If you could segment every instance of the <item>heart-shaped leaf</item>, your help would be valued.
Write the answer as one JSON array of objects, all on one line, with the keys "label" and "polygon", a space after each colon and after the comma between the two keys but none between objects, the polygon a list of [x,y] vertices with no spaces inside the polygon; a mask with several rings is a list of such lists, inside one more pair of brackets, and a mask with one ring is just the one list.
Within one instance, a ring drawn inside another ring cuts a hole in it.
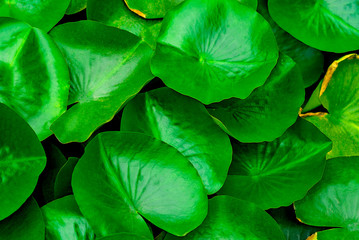
[{"label": "heart-shaped leaf", "polygon": [[103,124],[111,120],[127,100],[137,94],[144,85],[153,77],[150,71],[149,65],[149,61],[152,51],[150,47],[139,38],[129,32],[110,27],[103,24],[90,21],[81,21],[79,22],[69,23],[57,26],[50,34],[58,45],[65,56],[70,69],[71,79],[71,83],[69,99],[69,104],[74,104],[71,108],[60,117],[51,127],[56,136],[61,142],[66,143],[75,141],[80,142],[87,140],[94,131]]},{"label": "heart-shaped leaf", "polygon": [[204,222],[196,229],[183,238],[179,238],[169,234],[166,235],[165,240],[173,240],[177,239],[192,240],[215,239],[255,240],[285,240],[284,236],[275,220],[269,216],[266,212],[262,210],[252,203],[228,196],[218,196],[209,200],[209,210],[208,215]]},{"label": "heart-shaped leaf", "polygon": [[107,236],[115,233],[124,232],[135,233],[145,237],[153,237],[143,217],[159,227],[173,234],[183,236],[201,224],[207,213],[207,197],[200,177],[188,160],[175,149],[162,141],[140,133],[118,132],[108,132],[97,135],[86,147],[85,153],[76,166],[73,174],[72,185],[75,197],[83,214],[89,221],[98,236]]},{"label": "heart-shaped leaf", "polygon": [[46,163],[45,153],[36,135],[29,125],[19,116],[12,110],[5,105],[0,103],[0,160],[0,195],[2,196],[0,199],[0,220],[1,220],[9,216],[20,208],[20,207],[32,193],[34,190],[39,176],[45,167]]},{"label": "heart-shaped leaf", "polygon": [[47,204],[41,208],[45,223],[46,229],[46,239],[57,240],[71,239],[72,240],[95,240],[95,235],[91,227],[80,211],[77,204],[74,199],[73,194],[56,200],[51,202]]},{"label": "heart-shaped leaf", "polygon": [[309,46],[301,42],[292,36],[277,25],[270,16],[268,10],[268,0],[259,0],[258,8],[258,12],[266,19],[271,26],[277,41],[278,46],[280,51],[285,54],[292,58],[298,65],[303,77],[304,86],[308,87],[318,80],[323,71],[324,59],[323,55],[320,51]]},{"label": "heart-shaped leaf", "polygon": [[227,175],[229,166],[232,159],[232,151],[230,142],[228,137],[215,123],[204,107],[200,102],[178,93],[168,88],[161,88],[136,96],[125,108],[122,116],[121,125],[121,130],[128,131],[141,132],[161,140],[175,148],[192,163],[201,177],[208,194],[214,194],[222,187]]},{"label": "heart-shaped leaf", "polygon": [[156,41],[161,27],[161,20],[147,20],[130,11],[123,0],[104,0],[100,1],[96,0],[88,0],[87,15],[88,19],[98,21],[110,26],[116,27],[130,32],[143,39],[147,43],[155,50]]},{"label": "heart-shaped leaf", "polygon": [[71,0],[5,0],[0,2],[0,17],[10,17],[18,19],[28,23],[33,26],[41,29],[47,32],[59,22],[64,15],[69,4]]},{"label": "heart-shaped leaf", "polygon": [[331,143],[322,133],[309,123],[299,118],[298,122],[289,129],[279,138],[271,142],[245,144],[234,141],[233,144],[234,156],[227,179],[219,194],[229,195],[253,202],[263,209],[276,208],[282,206],[288,206],[294,201],[303,198],[309,189],[321,179],[325,165],[325,155],[329,151]]},{"label": "heart-shaped leaf", "polygon": [[359,0],[304,0],[300,1],[286,0],[269,0],[268,4],[270,15],[278,25],[297,39],[310,46],[323,51],[336,52],[345,52],[359,49],[359,19],[357,13],[359,9]]},{"label": "heart-shaped leaf", "polygon": [[209,113],[215,118],[225,131],[233,137],[242,142],[253,142],[272,141],[280,136],[296,121],[300,107],[304,100],[304,87],[300,73],[295,63],[287,56],[281,53],[276,66],[264,85],[254,90],[248,98],[244,99],[233,98],[207,106]]},{"label": "heart-shaped leaf", "polygon": [[164,19],[155,54],[151,62],[151,68],[154,74],[162,79],[167,86],[181,93],[197,99],[206,104],[220,101],[231,97],[246,98],[257,87],[263,85],[278,60],[278,51],[274,35],[269,25],[259,13],[235,0],[220,1],[214,0],[187,0],[172,11],[168,13]]},{"label": "heart-shaped leaf", "polygon": [[23,118],[27,121],[37,134],[40,140],[43,140],[52,134],[50,130],[50,126],[66,109],[69,87],[69,75],[65,60],[57,47],[47,34],[40,30],[29,26],[28,24],[9,18],[0,18],[0,101],[13,109]]},{"label": "heart-shaped leaf", "polygon": [[322,104],[328,111],[328,113],[324,112],[310,113],[301,114],[301,116],[319,128],[326,136],[332,140],[333,144],[333,148],[328,154],[327,158],[332,158],[344,156],[359,156],[359,150],[358,146],[359,138],[359,109],[357,106],[359,102],[359,55],[354,54],[350,54],[332,63],[327,72],[321,85],[319,95],[319,99]]},{"label": "heart-shaped leaf", "polygon": [[10,216],[0,222],[0,239],[17,240],[33,239],[40,240],[45,240],[45,226],[41,211],[36,201],[31,197],[17,210],[17,211]]},{"label": "heart-shaped leaf", "polygon": [[66,11],[66,14],[70,15],[73,14],[77,13],[85,9],[87,5],[87,1],[89,0],[71,0],[69,5]]},{"label": "heart-shaped leaf", "polygon": [[348,157],[344,158],[338,158],[327,160],[326,168],[322,180],[311,189],[303,199],[295,203],[296,217],[306,224],[316,226],[339,227],[340,229],[327,230],[314,235],[311,239],[326,240],[359,239],[359,177],[358,173],[359,169],[359,157]]}]

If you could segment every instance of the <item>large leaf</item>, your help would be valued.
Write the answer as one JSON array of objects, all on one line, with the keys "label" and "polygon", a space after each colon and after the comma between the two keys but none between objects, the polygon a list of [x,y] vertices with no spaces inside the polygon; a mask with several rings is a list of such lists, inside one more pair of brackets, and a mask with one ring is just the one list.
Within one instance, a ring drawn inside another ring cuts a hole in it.
[{"label": "large leaf", "polygon": [[157,37],[159,33],[161,26],[161,20],[147,20],[130,11],[123,0],[104,0],[100,1],[96,0],[88,0],[87,15],[88,19],[98,21],[110,26],[113,26],[130,32],[140,37],[150,45],[154,50]]},{"label": "large leaf", "polygon": [[45,226],[41,211],[36,201],[31,197],[23,204],[23,206],[10,216],[0,222],[0,239],[17,240],[27,240],[32,239],[41,240],[45,240]]},{"label": "large leaf", "polygon": [[323,51],[338,52],[345,52],[359,49],[359,18],[357,13],[359,10],[359,0],[304,0],[300,1],[286,0],[269,0],[268,4],[269,10],[271,16],[281,28],[288,32],[296,38],[308,45]]},{"label": "large leaf", "polygon": [[277,41],[278,46],[281,52],[287,55],[293,59],[298,65],[302,74],[305,87],[308,87],[318,80],[323,71],[324,58],[322,53],[319,50],[312,48],[296,39],[277,25],[270,16],[268,10],[267,4],[268,0],[259,0],[258,8],[258,12],[266,19],[271,26]]},{"label": "large leaf", "polygon": [[150,71],[149,65],[149,61],[152,51],[150,47],[139,38],[129,32],[121,30],[98,23],[90,21],[79,21],[81,22],[68,23],[58,26],[52,30],[50,34],[55,40],[65,56],[70,69],[71,77],[71,83],[69,99],[69,104],[74,104],[71,108],[60,117],[51,127],[57,138],[64,143],[76,141],[81,142],[87,140],[94,131],[103,124],[111,120],[116,113],[123,105],[126,101],[132,97],[153,77]]},{"label": "large leaf", "polygon": [[317,238],[320,240],[340,240],[359,239],[359,177],[358,173],[359,169],[359,157],[348,157],[344,158],[337,158],[328,160],[322,180],[311,189],[303,199],[295,203],[296,217],[306,224],[317,226],[340,227],[340,229],[336,229],[319,232]]},{"label": "large leaf", "polygon": [[319,92],[319,100],[328,111],[328,113],[324,112],[310,113],[301,114],[301,116],[319,128],[326,136],[332,140],[333,144],[333,148],[328,154],[328,158],[333,158],[343,156],[359,156],[359,150],[358,146],[359,138],[359,110],[358,106],[359,102],[359,55],[354,54],[350,54],[332,63],[325,76]]},{"label": "large leaf", "polygon": [[222,186],[226,178],[232,158],[232,148],[228,137],[215,123],[202,104],[195,100],[175,92],[168,88],[161,88],[136,96],[125,108],[122,116],[121,125],[121,130],[128,131],[141,132],[161,140],[174,147],[193,164],[201,177],[208,194],[212,194],[218,191]]},{"label": "large leaf", "polygon": [[165,240],[173,240],[177,239],[192,240],[215,239],[219,239],[228,240],[232,239],[239,240],[285,240],[283,234],[274,219],[270,217],[267,213],[256,206],[255,204],[228,196],[218,196],[209,200],[209,210],[208,215],[202,225],[183,238],[179,238],[169,234],[166,235]]},{"label": "large leaf", "polygon": [[159,140],[139,133],[117,132],[108,132],[97,135],[86,147],[85,153],[76,166],[73,175],[72,184],[75,197],[83,214],[89,221],[98,236],[105,236],[121,232],[135,232],[139,235],[146,237],[153,237],[143,218],[144,217],[157,226],[176,235],[184,235],[201,224],[207,213],[207,197],[200,178],[190,162],[175,149]]},{"label": "large leaf", "polygon": [[218,120],[219,125],[229,134],[241,142],[253,142],[272,141],[280,136],[296,121],[300,107],[304,100],[304,86],[298,69],[295,64],[288,56],[281,54],[279,58],[276,66],[264,85],[254,90],[248,98],[244,99],[233,98],[207,106],[209,113]]},{"label": "large leaf", "polygon": [[274,218],[281,228],[287,240],[305,240],[312,234],[323,229],[324,228],[310,226],[299,222],[296,218],[294,212],[292,205],[291,207],[284,207],[275,209],[271,209],[269,210],[269,214]]},{"label": "large leaf", "polygon": [[71,240],[95,240],[95,235],[91,227],[88,222],[81,213],[74,199],[73,194],[56,200],[49,203],[41,208],[44,217],[46,229],[46,239],[53,240],[62,240],[66,239]]},{"label": "large leaf", "polygon": [[0,103],[0,160],[0,195],[2,196],[0,199],[0,220],[1,220],[9,216],[17,210],[26,200],[31,194],[35,188],[39,176],[45,167],[46,163],[45,153],[35,133],[25,121],[12,110],[5,105]]},{"label": "large leaf", "polygon": [[167,86],[181,93],[195,98],[206,104],[220,101],[231,97],[246,98],[257,87],[263,85],[278,60],[278,50],[272,30],[263,17],[254,10],[241,4],[235,0],[220,1],[214,0],[187,0],[178,7],[168,13],[164,19],[162,29],[158,41],[156,51],[151,63],[151,68],[154,74],[162,79]]},{"label": "large leaf", "polygon": [[27,24],[10,18],[0,18],[0,102],[4,103],[13,109],[30,124],[41,140],[51,135],[50,126],[66,109],[69,86],[69,75],[66,63],[58,48],[48,36],[43,31],[31,27]]},{"label": "large leaf", "polygon": [[26,22],[33,26],[41,29],[47,32],[48,31],[57,24],[64,15],[69,4],[71,0],[2,0],[0,3],[0,17],[10,17],[18,19]]},{"label": "large leaf", "polygon": [[245,144],[234,141],[233,144],[234,156],[227,179],[223,187],[220,191],[220,194],[229,195],[253,202],[263,209],[276,208],[282,206],[288,206],[294,201],[303,198],[309,189],[321,179],[325,165],[325,155],[329,151],[331,143],[322,133],[309,123],[299,118],[298,122],[289,129],[279,138],[271,142]]}]

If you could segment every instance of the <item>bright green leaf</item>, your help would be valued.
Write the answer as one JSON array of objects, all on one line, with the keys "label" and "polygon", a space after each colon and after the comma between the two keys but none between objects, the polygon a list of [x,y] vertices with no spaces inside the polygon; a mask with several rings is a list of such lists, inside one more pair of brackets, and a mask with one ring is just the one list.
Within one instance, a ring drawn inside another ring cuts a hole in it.
[{"label": "bright green leaf", "polygon": [[0,101],[13,109],[23,118],[27,121],[37,134],[40,140],[43,140],[52,134],[50,130],[50,126],[66,109],[69,87],[69,75],[66,63],[60,51],[47,34],[40,30],[29,26],[28,24],[9,18],[0,18]]},{"label": "bright green leaf", "polygon": [[103,24],[91,21],[79,21],[81,22],[68,23],[58,26],[52,30],[50,34],[58,45],[65,56],[70,69],[71,77],[69,104],[74,104],[71,108],[60,117],[51,127],[51,129],[62,143],[75,142],[82,142],[88,139],[93,132],[99,127],[105,123],[111,120],[124,104],[128,100],[136,94],[153,77],[150,71],[149,62],[152,52],[151,48],[139,38],[129,32],[110,27]]},{"label": "bright green leaf", "polygon": [[54,187],[54,194],[55,198],[59,198],[68,195],[72,194],[71,180],[72,178],[73,171],[79,159],[75,157],[70,157],[67,162],[63,165],[61,169],[59,170],[55,180]]},{"label": "bright green leaf", "polygon": [[282,206],[288,206],[294,201],[303,198],[309,189],[321,179],[325,165],[325,155],[329,151],[331,143],[322,133],[309,123],[299,118],[297,123],[290,128],[279,138],[271,142],[244,144],[237,141],[233,142],[234,157],[229,172],[227,179],[223,187],[219,193],[221,194],[234,196],[245,200],[253,202],[263,209],[276,208]]},{"label": "bright green leaf", "polygon": [[218,120],[219,125],[229,134],[233,137],[242,142],[253,142],[272,141],[280,136],[296,121],[300,107],[304,100],[304,86],[298,69],[295,63],[287,56],[281,53],[276,66],[264,85],[254,90],[248,98],[244,99],[233,98],[207,106],[209,113]]},{"label": "bright green leaf", "polygon": [[0,221],[0,239],[9,240],[29,240],[27,239],[45,240],[45,226],[41,211],[36,201],[31,197],[23,204],[23,206],[10,216],[4,220]]},{"label": "bright green leaf", "polygon": [[98,240],[151,240],[154,238],[149,238],[137,235],[138,234],[130,233],[119,233],[121,234],[110,235],[112,236],[108,236],[101,238],[96,239]]},{"label": "bright green leaf", "polygon": [[228,196],[218,196],[209,200],[209,210],[208,215],[202,225],[183,238],[179,238],[169,234],[166,235],[165,240],[180,240],[178,239],[191,240],[218,239],[253,240],[285,240],[284,236],[275,220],[269,216],[266,212],[257,207],[255,204]]},{"label": "bright green leaf", "polygon": [[1,220],[9,216],[20,208],[20,207],[32,193],[34,190],[39,176],[45,167],[46,163],[45,153],[35,133],[25,121],[12,110],[5,105],[0,103],[0,160],[0,195],[2,196],[0,199],[0,220]]},{"label": "bright green leaf", "polygon": [[51,240],[95,240],[95,235],[92,229],[86,220],[81,213],[72,194],[63,198],[58,199],[47,204],[41,208],[44,218],[46,229],[46,239]]},{"label": "bright green leaf", "polygon": [[277,62],[278,56],[278,50],[273,33],[269,25],[259,13],[233,0],[222,1],[212,0],[187,0],[177,8],[167,14],[164,19],[155,54],[151,62],[151,68],[154,74],[162,79],[167,86],[181,93],[197,99],[206,104],[220,101],[231,97],[246,98],[257,87],[262,86]]},{"label": "bright green leaf", "polygon": [[0,0],[0,17],[10,17],[18,19],[28,23],[33,26],[41,29],[47,32],[59,22],[64,15],[69,4],[71,0]]},{"label": "bright green leaf", "polygon": [[105,236],[121,232],[135,232],[139,235],[146,237],[153,237],[143,217],[159,227],[176,235],[185,235],[202,223],[207,213],[207,197],[201,180],[196,171],[187,159],[172,147],[161,141],[146,135],[138,133],[120,132],[108,132],[97,135],[86,147],[85,153],[76,166],[73,174],[72,185],[75,197],[80,207],[81,211],[88,220],[98,236]]},{"label": "bright green leaf", "polygon": [[66,11],[66,15],[67,14],[69,15],[77,13],[85,9],[87,5],[87,1],[89,0],[71,0],[69,5]]},{"label": "bright green leaf", "polygon": [[326,136],[332,140],[333,144],[333,148],[328,154],[327,158],[332,158],[346,156],[359,156],[359,150],[358,146],[359,138],[359,110],[358,106],[359,100],[359,55],[351,54],[333,62],[331,66],[330,66],[321,86],[319,94],[319,99],[322,104],[328,111],[328,113],[324,112],[310,113],[301,114],[301,116],[319,128]]},{"label": "bright green leaf", "polygon": [[175,148],[192,163],[201,177],[208,194],[214,194],[222,187],[227,175],[229,166],[232,159],[232,148],[228,137],[215,123],[202,104],[195,100],[180,94],[168,88],[161,88],[136,96],[125,108],[122,116],[121,125],[121,130],[137,132],[141,132],[161,140]]},{"label": "bright green leaf", "polygon": [[336,52],[345,52],[359,49],[359,19],[358,15],[359,7],[359,0],[303,0],[299,1],[287,0],[269,0],[268,5],[269,11],[271,16],[278,25],[297,39],[310,46],[323,51]]}]

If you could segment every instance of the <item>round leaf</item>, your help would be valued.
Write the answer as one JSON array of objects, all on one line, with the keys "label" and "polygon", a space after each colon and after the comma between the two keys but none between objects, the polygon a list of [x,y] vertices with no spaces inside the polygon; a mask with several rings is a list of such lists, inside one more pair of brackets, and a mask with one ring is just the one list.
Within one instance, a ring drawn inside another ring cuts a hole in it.
[{"label": "round leaf", "polygon": [[86,220],[81,213],[72,194],[63,198],[58,199],[49,203],[41,208],[44,217],[46,229],[46,239],[57,240],[71,239],[72,240],[94,240],[95,238],[94,232]]},{"label": "round leaf", "polygon": [[9,216],[17,210],[26,200],[34,190],[38,180],[38,177],[45,167],[46,163],[45,153],[35,133],[25,121],[13,111],[5,105],[0,103],[0,160],[0,195],[4,197],[0,197],[0,220],[1,220]]},{"label": "round leaf", "polygon": [[264,211],[258,208],[255,204],[228,196],[218,196],[209,200],[209,210],[208,215],[204,222],[196,229],[183,238],[179,238],[169,234],[166,235],[165,240],[173,240],[177,239],[192,240],[215,239],[253,240],[285,240],[284,236],[276,222]]},{"label": "round leaf", "polygon": [[338,158],[327,160],[326,168],[322,180],[311,189],[303,199],[295,203],[296,215],[303,223],[316,226],[340,227],[350,231],[359,231],[359,177],[358,173],[359,169],[359,157],[351,157],[347,158]]},{"label": "round leaf", "polygon": [[324,112],[310,113],[301,114],[301,116],[319,128],[326,136],[332,140],[333,144],[333,148],[328,154],[327,158],[332,158],[344,156],[359,156],[359,150],[358,146],[359,138],[359,108],[357,107],[359,100],[359,55],[354,54],[350,54],[332,63],[327,72],[321,85],[319,95],[319,100],[328,111],[328,113]]},{"label": "round leaf", "polygon": [[66,109],[69,87],[69,78],[68,69],[65,61],[60,51],[47,34],[40,30],[29,26],[28,24],[9,18],[0,18],[0,101],[13,109],[23,118],[27,121],[37,134],[41,141],[51,135],[50,126]]},{"label": "round leaf", "polygon": [[73,14],[77,13],[85,9],[87,5],[87,0],[71,0],[69,5],[66,11],[66,14],[70,15]]},{"label": "round leaf", "polygon": [[23,206],[10,216],[4,220],[0,221],[0,239],[19,240],[35,239],[38,240],[45,240],[45,226],[42,215],[41,211],[36,201],[31,197],[25,202]]},{"label": "round leaf", "polygon": [[71,108],[60,117],[51,127],[51,129],[62,143],[75,142],[82,142],[88,139],[93,132],[103,124],[111,120],[127,100],[134,96],[153,77],[150,71],[149,65],[149,61],[152,51],[150,47],[139,38],[129,32],[110,27],[103,24],[91,21],[80,21],[57,26],[50,34],[58,45],[65,56],[70,69],[71,79],[69,100],[69,104],[74,104]]},{"label": "round leaf", "polygon": [[233,98],[207,106],[209,113],[218,120],[219,125],[229,134],[233,137],[242,142],[253,142],[272,141],[280,136],[296,121],[300,107],[304,100],[304,86],[298,69],[295,64],[288,56],[281,54],[279,58],[276,66],[264,85],[254,90],[248,98],[244,99]]},{"label": "round leaf", "polygon": [[276,38],[278,46],[281,52],[287,55],[293,59],[297,63],[301,73],[303,77],[304,86],[308,87],[318,80],[321,75],[323,71],[324,59],[323,54],[318,50],[310,47],[301,42],[292,36],[277,25],[270,16],[268,10],[267,4],[268,0],[259,0],[258,8],[258,12],[266,19],[271,26],[274,34]]},{"label": "round leaf", "polygon": [[202,104],[195,100],[177,93],[168,88],[161,88],[136,96],[125,108],[122,116],[121,125],[121,130],[128,131],[141,132],[161,140],[175,148],[192,163],[201,177],[208,194],[212,194],[218,191],[222,186],[227,176],[229,166],[232,159],[232,148],[228,137],[215,123]]},{"label": "round leaf", "polygon": [[158,36],[161,26],[161,20],[147,20],[130,11],[123,0],[89,0],[87,10],[86,10],[88,19],[98,21],[110,26],[116,27],[130,32],[139,37],[140,37],[154,49],[155,49],[156,40]]},{"label": "round leaf", "polygon": [[[59,22],[64,15],[69,4],[71,0],[5,0],[0,2],[0,17],[10,17],[18,19],[26,22],[33,26],[41,29],[47,32]],[[36,59],[36,57],[33,58]]]},{"label": "round leaf", "polygon": [[236,141],[233,142],[234,156],[227,179],[223,187],[220,191],[220,194],[229,195],[253,202],[263,209],[276,208],[282,206],[288,206],[294,201],[303,198],[309,189],[321,179],[325,165],[325,156],[330,147],[330,141],[313,126],[304,120],[300,120],[279,138],[272,142],[268,142],[253,144],[243,144]]},{"label": "round leaf", "polygon": [[260,14],[234,0],[221,1],[213,0],[188,0],[166,15],[157,44],[156,51],[151,63],[151,68],[154,74],[162,79],[167,86],[181,93],[197,99],[206,104],[220,101],[231,97],[246,98],[257,87],[263,85],[278,60],[278,50],[273,33],[269,25]]},{"label": "round leaf", "polygon": [[207,197],[200,178],[188,160],[181,155],[177,150],[161,141],[140,133],[114,132],[98,134],[86,147],[85,153],[76,166],[73,174],[72,185],[75,197],[83,214],[89,221],[98,236],[106,236],[120,232],[135,232],[139,235],[146,237],[153,237],[142,216],[157,226],[176,235],[185,235],[202,223],[207,213]]},{"label": "round leaf", "polygon": [[357,12],[359,11],[359,0],[304,0],[300,1],[284,0],[269,0],[268,4],[270,15],[279,26],[296,38],[308,45],[323,51],[336,52],[345,52],[359,49],[359,20]]}]

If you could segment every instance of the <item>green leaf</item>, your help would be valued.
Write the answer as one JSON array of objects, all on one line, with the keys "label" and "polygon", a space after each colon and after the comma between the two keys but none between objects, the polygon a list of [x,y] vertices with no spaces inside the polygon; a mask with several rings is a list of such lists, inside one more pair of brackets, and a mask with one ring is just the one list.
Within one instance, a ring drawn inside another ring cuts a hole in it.
[{"label": "green leaf", "polygon": [[237,141],[233,142],[234,157],[229,172],[227,179],[219,194],[229,195],[253,202],[263,209],[276,208],[282,206],[288,206],[294,201],[303,198],[309,189],[321,179],[325,165],[325,155],[329,151],[331,143],[324,135],[309,123],[299,118],[298,122],[289,129],[279,138],[271,142],[244,144]]},{"label": "green leaf", "polygon": [[45,223],[46,229],[46,239],[57,240],[71,239],[72,240],[95,240],[95,235],[91,227],[88,222],[83,216],[80,211],[72,194],[63,198],[58,199],[49,203],[41,208]]},{"label": "green leaf", "polygon": [[271,26],[277,41],[278,46],[281,52],[287,55],[293,59],[297,63],[300,70],[302,74],[305,87],[309,87],[318,80],[323,71],[324,59],[323,54],[318,50],[310,47],[301,42],[292,36],[277,25],[270,16],[268,11],[267,0],[259,0],[258,8],[258,12],[266,19]]},{"label": "green leaf", "polygon": [[225,131],[233,137],[242,142],[253,142],[272,141],[280,136],[296,121],[300,107],[304,100],[304,86],[298,69],[295,63],[287,56],[281,53],[276,66],[264,85],[254,90],[248,98],[244,99],[233,98],[207,106],[209,113],[215,118]]},{"label": "green leaf", "polygon": [[69,15],[77,13],[85,9],[87,5],[87,1],[89,0],[70,0],[70,4],[67,9],[66,12],[67,15]]},{"label": "green leaf", "polygon": [[35,239],[38,240],[45,240],[45,226],[42,215],[41,211],[36,201],[31,197],[23,204],[23,206],[10,216],[0,222],[0,239],[17,240]]},{"label": "green leaf", "polygon": [[206,104],[220,101],[231,97],[246,98],[257,87],[262,86],[277,62],[278,56],[278,50],[273,33],[269,25],[259,13],[233,0],[222,1],[212,0],[188,0],[167,14],[163,21],[163,25],[159,36],[155,54],[151,62],[151,68],[154,74],[162,79],[167,86],[181,93],[197,99]]},{"label": "green leaf", "polygon": [[207,194],[213,194],[221,188],[227,176],[229,166],[232,159],[232,150],[229,138],[215,123],[202,104],[194,99],[179,94],[168,88],[161,88],[136,96],[125,108],[122,116],[121,125],[121,130],[137,132],[141,132],[161,140],[175,148],[192,163],[197,170],[207,191]]},{"label": "green leaf", "polygon": [[37,134],[40,140],[43,140],[52,134],[49,129],[51,125],[66,109],[69,87],[69,78],[68,69],[65,61],[60,51],[47,34],[40,30],[29,26],[28,24],[9,18],[0,18],[0,102],[4,103],[14,110],[23,118],[27,121]]},{"label": "green leaf", "polygon": [[169,10],[176,6],[184,1],[185,0],[123,0],[131,11],[144,18],[153,19],[160,18],[162,18],[166,15]]},{"label": "green leaf", "polygon": [[301,223],[296,219],[292,206],[290,207],[284,207],[275,209],[271,209],[269,210],[269,214],[274,218],[281,228],[287,240],[304,240],[306,239],[312,234],[323,229],[323,228],[306,225]]},{"label": "green leaf", "polygon": [[177,239],[192,240],[215,239],[255,240],[283,240],[285,239],[278,225],[267,213],[256,206],[255,204],[228,196],[218,196],[209,200],[209,210],[208,215],[202,225],[183,238],[179,238],[169,234],[166,235],[165,240],[173,240]]},{"label": "green leaf", "polygon": [[0,17],[9,17],[18,19],[28,23],[33,26],[41,29],[47,32],[57,24],[61,19],[63,17],[70,2],[70,0],[4,0],[0,2]]},{"label": "green leaf", "polygon": [[58,172],[55,180],[54,187],[54,192],[55,198],[59,198],[68,195],[72,194],[71,180],[72,178],[73,171],[79,159],[75,157],[70,157],[68,160],[62,167]]},{"label": "green leaf", "polygon": [[76,166],[73,174],[72,185],[75,197],[80,207],[81,211],[88,220],[98,236],[106,236],[121,232],[135,232],[139,235],[146,237],[153,237],[143,217],[155,225],[173,234],[183,236],[201,224],[207,213],[207,197],[200,178],[190,162],[175,149],[159,140],[140,133],[118,132],[99,133],[86,147],[85,153]]},{"label": "green leaf", "polygon": [[332,63],[325,76],[319,93],[319,99],[322,104],[328,111],[328,113],[324,112],[310,113],[301,114],[301,116],[319,128],[326,136],[332,140],[333,144],[332,150],[328,153],[327,158],[332,158],[344,156],[359,156],[359,150],[358,146],[359,136],[359,108],[357,107],[359,100],[359,55],[354,54],[350,54]]},{"label": "green leaf", "polygon": [[82,142],[88,139],[93,132],[99,127],[105,123],[111,120],[114,116],[129,99],[139,92],[142,87],[153,77],[150,71],[149,62],[152,52],[151,48],[139,38],[129,32],[121,30],[91,21],[82,21],[78,22],[68,23],[56,27],[50,34],[54,39],[65,56],[70,69],[71,79],[71,83],[69,99],[69,104],[74,104],[71,108],[55,121],[51,129],[62,143],[75,142]]},{"label": "green leaf", "polygon": [[20,207],[32,193],[35,188],[39,176],[45,167],[46,163],[45,153],[35,133],[25,121],[12,110],[5,105],[0,103],[0,160],[0,193],[2,197],[0,199],[0,220],[1,220],[9,216],[20,208]]},{"label": "green leaf", "polygon": [[96,239],[98,240],[151,240],[154,238],[149,238],[145,237],[132,233],[119,233],[121,234],[110,235],[112,236],[108,236],[101,238]]},{"label": "green leaf", "polygon": [[336,52],[340,53],[359,49],[359,23],[357,13],[359,9],[359,4],[358,0],[304,0],[300,1],[284,0],[269,0],[268,4],[270,15],[279,26],[296,38],[306,44],[312,47],[323,51]]},{"label": "green leaf", "polygon": [[318,233],[318,240],[359,239],[359,216],[358,212],[359,206],[359,177],[358,173],[359,169],[359,157],[346,157],[344,158],[338,158],[327,160],[326,168],[322,180],[311,189],[303,199],[295,203],[296,217],[306,224],[317,226],[339,227],[342,229],[322,231]]},{"label": "green leaf", "polygon": [[107,25],[119,28],[130,32],[139,37],[140,37],[154,49],[155,49],[156,42],[161,26],[161,20],[147,20],[130,11],[123,0],[88,0],[87,15],[88,19],[101,22]]}]

